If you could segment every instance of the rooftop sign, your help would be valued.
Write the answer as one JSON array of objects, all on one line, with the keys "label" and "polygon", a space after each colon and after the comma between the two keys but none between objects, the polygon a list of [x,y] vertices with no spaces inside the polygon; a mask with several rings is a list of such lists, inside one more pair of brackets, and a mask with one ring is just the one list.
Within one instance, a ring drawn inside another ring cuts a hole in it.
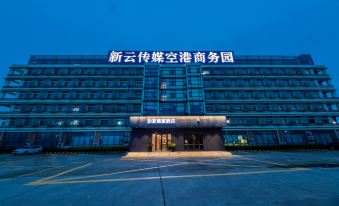
[{"label": "rooftop sign", "polygon": [[149,63],[172,64],[200,63],[203,64],[225,64],[234,63],[234,57],[233,52],[229,51],[119,51],[111,50],[108,54],[107,61],[111,64],[142,64]]}]

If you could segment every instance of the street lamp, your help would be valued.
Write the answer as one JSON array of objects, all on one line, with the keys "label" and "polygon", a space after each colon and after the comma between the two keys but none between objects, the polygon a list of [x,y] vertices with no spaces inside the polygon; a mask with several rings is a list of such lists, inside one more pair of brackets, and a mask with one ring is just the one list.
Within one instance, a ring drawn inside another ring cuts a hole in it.
[{"label": "street lamp", "polygon": [[337,139],[338,137],[337,136],[336,125],[337,123],[334,119],[332,123],[332,124],[334,128],[335,136]]},{"label": "street lamp", "polygon": [[[226,127],[229,123],[230,125],[230,120],[228,119],[226,119]],[[226,139],[228,142],[228,138],[227,127],[225,131],[226,131]]]}]

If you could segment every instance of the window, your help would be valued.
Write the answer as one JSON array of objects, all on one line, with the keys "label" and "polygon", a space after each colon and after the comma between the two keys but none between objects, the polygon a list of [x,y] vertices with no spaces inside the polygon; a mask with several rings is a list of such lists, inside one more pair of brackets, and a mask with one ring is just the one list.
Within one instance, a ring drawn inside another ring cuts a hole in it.
[{"label": "window", "polygon": [[104,126],[110,126],[110,121],[107,119],[102,119],[101,121],[101,125]]},{"label": "window", "polygon": [[121,71],[121,75],[129,75],[129,71],[128,68],[122,68]]},{"label": "window", "polygon": [[192,73],[195,74],[200,73],[200,67],[194,66],[189,66],[188,68],[187,66],[188,73]]},{"label": "window", "polygon": [[62,120],[57,120],[56,123],[56,125],[60,126],[64,125],[64,121]]},{"label": "window", "polygon": [[163,114],[174,114],[172,113],[179,114],[185,114],[186,110],[186,104],[184,103],[163,103],[161,104],[160,105],[160,113]]},{"label": "window", "polygon": [[158,73],[158,68],[156,67],[146,67],[145,70],[145,75],[147,76],[151,76],[159,74]]},{"label": "window", "polygon": [[124,80],[120,80],[120,87],[128,87],[128,82]]},{"label": "window", "polygon": [[88,108],[88,112],[96,112],[97,107],[95,106],[97,105],[89,105]]},{"label": "window", "polygon": [[147,114],[157,114],[157,103],[153,102],[145,102],[144,105],[144,112]]},{"label": "window", "polygon": [[190,110],[191,114],[202,114],[204,111],[203,103],[201,102],[190,102]]},{"label": "window", "polygon": [[118,98],[123,99],[127,98],[127,93],[123,91],[119,91],[118,94]]},{"label": "window", "polygon": [[73,119],[70,121],[70,125],[75,126],[79,125],[79,120],[77,119]]},{"label": "window", "polygon": [[72,111],[75,112],[79,112],[80,110],[81,109],[77,106],[73,107]]},{"label": "window", "polygon": [[139,87],[137,88],[142,87],[142,81],[135,81],[135,87]]},{"label": "window", "polygon": [[116,119],[116,121],[115,121],[117,126],[124,126],[125,125],[125,121],[122,119]]},{"label": "window", "polygon": [[201,86],[201,78],[199,77],[189,77],[188,82],[189,85],[192,86]]},{"label": "window", "polygon": [[138,113],[142,112],[141,111],[141,105],[137,104],[134,104],[133,107],[133,112]]},{"label": "window", "polygon": [[[197,100],[202,100],[202,91],[199,89],[189,89],[189,95],[190,99]],[[223,99],[224,97],[224,92],[217,92],[217,98],[219,98]]]},{"label": "window", "polygon": [[134,92],[133,97],[134,95],[134,99],[140,99],[141,98],[141,94],[143,93],[140,92]]},{"label": "window", "polygon": [[120,113],[126,112],[127,106],[124,104],[118,104],[118,112],[122,112]]},{"label": "window", "polygon": [[100,145],[115,145],[124,144],[124,135],[120,132],[102,132],[102,135],[100,141]]},{"label": "window", "polygon": [[72,136],[72,142],[71,144],[75,146],[75,145],[82,146],[91,146],[93,145],[94,133],[92,132],[84,132],[80,133],[73,133]]}]

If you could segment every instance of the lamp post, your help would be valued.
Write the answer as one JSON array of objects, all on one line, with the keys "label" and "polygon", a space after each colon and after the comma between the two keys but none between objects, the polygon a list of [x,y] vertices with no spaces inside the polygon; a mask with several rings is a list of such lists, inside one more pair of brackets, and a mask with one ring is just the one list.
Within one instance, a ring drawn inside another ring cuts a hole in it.
[{"label": "lamp post", "polygon": [[336,126],[337,122],[334,120],[333,120],[332,124],[334,128],[334,133],[337,141],[338,137],[337,135]]},{"label": "lamp post", "polygon": [[[228,119],[226,119],[226,128],[227,126],[230,122],[230,120]],[[227,127],[225,131],[226,131],[226,140],[228,140],[228,138]]]}]

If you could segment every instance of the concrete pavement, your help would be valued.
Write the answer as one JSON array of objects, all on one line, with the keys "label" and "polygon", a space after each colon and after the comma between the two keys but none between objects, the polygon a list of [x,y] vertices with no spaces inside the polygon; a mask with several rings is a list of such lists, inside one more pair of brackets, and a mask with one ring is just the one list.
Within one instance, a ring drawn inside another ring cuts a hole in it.
[{"label": "concrete pavement", "polygon": [[123,159],[124,154],[43,154],[27,156],[0,155],[0,205],[124,205],[281,205],[338,205],[339,199],[339,151],[309,151],[307,152],[235,152],[232,156],[209,158],[160,158],[138,159]]}]

